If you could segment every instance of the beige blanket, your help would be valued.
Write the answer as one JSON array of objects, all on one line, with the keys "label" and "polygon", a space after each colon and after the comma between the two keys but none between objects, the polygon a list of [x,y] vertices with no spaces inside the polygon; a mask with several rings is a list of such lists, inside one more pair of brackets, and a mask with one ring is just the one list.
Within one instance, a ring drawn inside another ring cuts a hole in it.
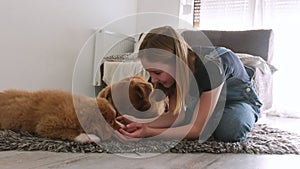
[{"label": "beige blanket", "polygon": [[144,79],[148,80],[150,76],[144,68],[139,60],[134,60],[132,61],[128,61],[124,62],[120,61],[121,62],[115,62],[105,61],[104,64],[104,68],[103,81],[108,85],[110,85],[127,77],[131,77],[135,75],[141,75]]}]

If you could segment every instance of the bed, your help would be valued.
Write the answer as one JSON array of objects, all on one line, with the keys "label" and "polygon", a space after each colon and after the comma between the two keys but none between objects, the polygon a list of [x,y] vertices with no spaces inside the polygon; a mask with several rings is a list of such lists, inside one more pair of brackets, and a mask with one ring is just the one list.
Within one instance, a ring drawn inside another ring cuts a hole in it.
[{"label": "bed", "polygon": [[[245,65],[245,66],[249,66],[255,69],[254,84],[259,97],[263,103],[261,110],[266,111],[272,107],[273,99],[273,92],[272,94],[273,86],[273,74],[277,69],[272,65],[273,53],[273,40],[274,34],[272,29],[261,29],[259,30],[228,31],[206,30],[177,30],[179,32],[190,46],[203,45],[222,46],[230,49],[237,54]],[[138,60],[136,60],[136,53],[139,43],[136,37],[124,36],[127,38],[121,38],[114,46],[110,48],[110,51],[116,51],[108,53],[102,54],[100,58],[104,58],[100,62],[95,59],[96,65],[94,71],[96,73],[93,85],[95,86],[95,92],[97,93],[109,83],[112,83],[122,78],[122,73],[126,72],[124,76],[128,76],[136,74],[140,74],[147,78],[147,73],[142,68]],[[116,75],[117,78],[111,78],[113,74],[117,74],[118,70],[121,74]],[[99,56],[99,52],[96,52],[95,58]],[[128,41],[128,37],[130,37],[131,41]],[[128,45],[124,47],[124,43]]]}]

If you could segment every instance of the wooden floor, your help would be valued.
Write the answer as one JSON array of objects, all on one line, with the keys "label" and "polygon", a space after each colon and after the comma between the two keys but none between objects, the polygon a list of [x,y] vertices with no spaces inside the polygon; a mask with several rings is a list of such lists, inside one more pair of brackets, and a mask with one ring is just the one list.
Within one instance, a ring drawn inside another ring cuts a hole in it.
[{"label": "wooden floor", "polygon": [[282,169],[286,168],[290,169],[295,168],[299,169],[300,155],[258,155],[236,154],[218,154],[220,155],[206,153],[196,154],[166,154],[155,156],[148,158],[142,158],[138,159],[125,157],[112,154],[82,154],[41,152],[23,152],[9,151],[9,152],[0,152],[0,169],[38,169],[42,168],[57,169],[97,169],[95,168],[104,169],[198,169],[200,168],[213,169]]},{"label": "wooden floor", "polygon": [[[39,151],[35,152],[17,151],[2,151],[0,154],[0,169],[81,169],[93,169],[97,168],[102,169],[179,169],[197,169],[201,168],[212,169],[279,169],[298,169],[300,162],[300,155],[261,155],[239,154],[211,154],[207,153],[189,154],[144,154],[140,155],[132,154],[111,154],[101,153],[97,154],[87,153],[88,154],[80,153],[56,153]],[[300,119],[296,120],[290,119],[272,118],[268,118],[264,121],[275,127],[281,127],[284,129],[300,133]]]}]

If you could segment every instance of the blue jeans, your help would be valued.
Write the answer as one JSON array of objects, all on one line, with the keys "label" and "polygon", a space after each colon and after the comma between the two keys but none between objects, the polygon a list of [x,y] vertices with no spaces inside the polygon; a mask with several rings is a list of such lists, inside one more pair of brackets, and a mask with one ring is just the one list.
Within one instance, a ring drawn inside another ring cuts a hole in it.
[{"label": "blue jeans", "polygon": [[257,113],[250,104],[243,102],[238,102],[227,105],[224,110],[223,114],[219,123],[212,135],[214,139],[218,141],[231,142],[241,142],[246,140],[247,138],[247,134],[252,130],[253,126],[257,119]]},{"label": "blue jeans", "polygon": [[[245,68],[249,76],[249,82],[238,85],[231,85],[227,87],[226,82],[224,85],[219,99],[215,109],[199,137],[199,142],[203,142],[212,136],[215,140],[227,142],[241,142],[246,140],[248,134],[252,129],[254,125],[258,118],[262,104],[259,99],[255,91],[253,86],[252,79],[255,73],[251,68]],[[194,109],[200,98],[190,98],[187,107],[185,123],[189,123],[194,111]],[[213,52],[216,52],[206,56],[212,58],[216,58],[220,56],[226,57],[226,52],[232,52],[225,48],[218,48]],[[235,84],[233,80],[230,84]]]},{"label": "blue jeans", "polygon": [[[241,142],[246,140],[248,134],[252,129],[254,125],[258,118],[260,112],[260,108],[262,104],[259,100],[255,92],[252,84],[246,84],[235,88],[231,88],[227,89],[226,94],[227,100],[221,101],[218,102],[217,106],[211,116],[206,125],[204,130],[200,136],[199,139],[200,142],[206,141],[211,135],[216,141],[233,142]],[[221,95],[220,97],[226,98]]]},{"label": "blue jeans", "polygon": [[[235,94],[235,98],[232,100],[219,101],[215,109],[207,123],[203,131],[199,137],[199,142],[203,142],[212,137],[215,141],[232,142],[241,142],[246,140],[248,134],[252,129],[254,125],[258,118],[260,112],[259,107],[260,109],[261,104],[258,99],[255,99],[256,95],[252,87],[250,92],[248,87],[239,87],[240,94],[239,92],[228,89],[227,95]],[[186,122],[184,123],[189,123],[192,117],[193,112],[196,105],[199,99],[195,99],[190,100],[187,107],[186,118]],[[219,96],[224,98],[224,96]]]}]

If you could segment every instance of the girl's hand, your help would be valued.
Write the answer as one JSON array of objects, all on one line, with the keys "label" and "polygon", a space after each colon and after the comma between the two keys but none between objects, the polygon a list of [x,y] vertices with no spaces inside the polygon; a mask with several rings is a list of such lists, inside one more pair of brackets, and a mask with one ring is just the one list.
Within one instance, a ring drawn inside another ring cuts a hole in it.
[{"label": "girl's hand", "polygon": [[127,115],[124,115],[116,117],[116,120],[121,123],[125,125],[135,122],[142,123],[148,123],[153,121],[157,119],[157,118],[140,119],[134,117],[134,116]]},{"label": "girl's hand", "polygon": [[137,120],[135,117],[127,115],[124,115],[116,117],[116,120],[121,123],[125,125],[125,127],[128,123],[129,124],[133,122],[136,122]]},{"label": "girl's hand", "polygon": [[125,128],[123,128],[119,129],[119,132],[125,136],[132,138],[145,138],[150,136],[148,132],[148,128],[146,124],[142,123],[133,122],[131,123],[126,125]]},{"label": "girl's hand", "polygon": [[114,137],[123,143],[136,142],[140,140],[140,138],[131,138],[124,135],[119,132],[120,131],[115,130],[114,133]]},{"label": "girl's hand", "polygon": [[148,127],[147,126],[143,121],[142,119],[137,119],[134,117],[126,115],[122,116],[120,116],[116,118],[117,121],[123,124],[124,124],[125,127],[122,128],[117,131],[115,131],[115,137],[122,142],[134,142],[138,141],[142,138],[148,137],[149,136],[147,131]]}]

